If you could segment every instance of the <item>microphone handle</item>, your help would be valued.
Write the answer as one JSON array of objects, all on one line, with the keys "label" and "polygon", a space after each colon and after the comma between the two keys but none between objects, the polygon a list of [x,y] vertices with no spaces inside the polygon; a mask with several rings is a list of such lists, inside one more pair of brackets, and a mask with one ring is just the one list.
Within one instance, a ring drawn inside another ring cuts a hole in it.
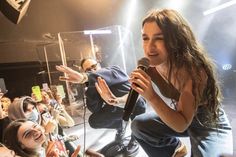
[{"label": "microphone handle", "polygon": [[[134,90],[131,88],[129,93],[128,96],[124,109],[123,118],[121,118],[125,121],[128,121],[135,107],[137,99],[139,95],[139,93],[138,93]],[[139,66],[138,69],[140,69],[144,71],[148,70],[143,66]]]},{"label": "microphone handle", "polygon": [[129,93],[124,109],[123,118],[123,120],[128,121],[130,117],[130,116],[132,113],[134,109],[137,99],[139,95],[135,90],[131,89],[131,91]]}]

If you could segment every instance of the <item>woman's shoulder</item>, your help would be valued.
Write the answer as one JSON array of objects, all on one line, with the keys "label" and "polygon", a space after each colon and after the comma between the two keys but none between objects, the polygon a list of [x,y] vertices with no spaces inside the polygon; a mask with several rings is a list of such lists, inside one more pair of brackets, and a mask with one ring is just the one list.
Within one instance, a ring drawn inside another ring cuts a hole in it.
[{"label": "woman's shoulder", "polygon": [[194,69],[188,70],[190,69],[184,68],[179,69],[178,71],[174,73],[176,80],[173,82],[176,82],[177,85],[180,90],[184,88],[187,84],[189,82],[195,83],[195,87],[199,87],[202,88],[206,85],[208,76],[207,75],[204,69],[202,68],[198,71]]}]

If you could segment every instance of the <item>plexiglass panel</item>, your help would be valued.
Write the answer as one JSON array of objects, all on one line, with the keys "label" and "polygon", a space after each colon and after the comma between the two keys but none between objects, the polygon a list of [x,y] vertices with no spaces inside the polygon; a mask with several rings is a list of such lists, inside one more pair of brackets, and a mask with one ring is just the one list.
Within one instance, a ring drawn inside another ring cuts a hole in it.
[{"label": "plexiglass panel", "polygon": [[81,31],[69,32],[62,32],[58,33],[58,44],[53,44],[45,45],[41,53],[43,59],[46,63],[46,71],[50,85],[63,85],[66,92],[66,98],[69,99],[69,104],[75,101],[80,101],[83,97],[83,90],[81,85],[77,85],[68,83],[64,84],[57,79],[63,73],[58,73],[55,69],[55,65],[62,64],[72,68],[75,70],[80,71],[80,61],[84,58],[92,58],[97,60],[101,65],[103,67],[114,65],[117,65],[124,69],[128,74],[136,67],[137,61],[136,55],[131,32],[123,27],[116,25],[117,26],[112,26],[94,30]]}]

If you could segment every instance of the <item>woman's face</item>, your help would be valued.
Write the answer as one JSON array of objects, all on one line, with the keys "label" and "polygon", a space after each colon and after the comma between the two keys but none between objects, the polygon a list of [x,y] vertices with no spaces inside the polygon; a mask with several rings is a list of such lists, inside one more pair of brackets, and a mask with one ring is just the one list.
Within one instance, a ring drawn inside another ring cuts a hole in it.
[{"label": "woman's face", "polygon": [[4,146],[3,146],[1,147],[0,148],[0,157],[20,157],[18,156],[17,156],[13,150],[11,150]]},{"label": "woman's face", "polygon": [[31,113],[35,108],[35,106],[33,104],[29,103],[25,112],[26,115]]},{"label": "woman's face", "polygon": [[41,92],[42,98],[42,102],[46,104],[49,104],[50,102],[50,98],[48,94],[44,91]]},{"label": "woman's face", "polygon": [[161,30],[155,21],[153,22],[146,22],[143,27],[142,31],[143,47],[145,55],[150,61],[150,65],[153,66],[164,64],[167,62],[167,58],[168,54],[166,49],[164,41],[164,37]]},{"label": "woman's face", "polygon": [[22,148],[35,149],[36,149],[40,148],[45,141],[46,139],[43,128],[39,125],[33,122],[29,121],[28,121],[24,123],[23,122],[18,131],[18,132],[17,136],[19,141],[22,145]]},{"label": "woman's face", "polygon": [[61,104],[62,102],[62,97],[58,92],[55,97],[55,98],[57,101],[57,102]]},{"label": "woman's face", "polygon": [[38,122],[39,118],[39,112],[38,111],[34,105],[29,103],[25,112],[25,115],[28,121],[29,120],[34,122]]}]

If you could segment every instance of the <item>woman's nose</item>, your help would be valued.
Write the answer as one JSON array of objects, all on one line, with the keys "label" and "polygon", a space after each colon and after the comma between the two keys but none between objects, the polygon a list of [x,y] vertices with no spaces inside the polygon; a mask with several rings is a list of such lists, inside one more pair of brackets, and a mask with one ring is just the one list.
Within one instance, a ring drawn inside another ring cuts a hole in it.
[{"label": "woman's nose", "polygon": [[37,136],[41,133],[40,132],[39,130],[34,128],[35,129],[31,129],[34,131],[33,135],[34,139],[36,137],[39,137]]},{"label": "woman's nose", "polygon": [[151,40],[148,42],[148,46],[150,50],[151,49],[155,47],[155,44],[153,40]]}]

